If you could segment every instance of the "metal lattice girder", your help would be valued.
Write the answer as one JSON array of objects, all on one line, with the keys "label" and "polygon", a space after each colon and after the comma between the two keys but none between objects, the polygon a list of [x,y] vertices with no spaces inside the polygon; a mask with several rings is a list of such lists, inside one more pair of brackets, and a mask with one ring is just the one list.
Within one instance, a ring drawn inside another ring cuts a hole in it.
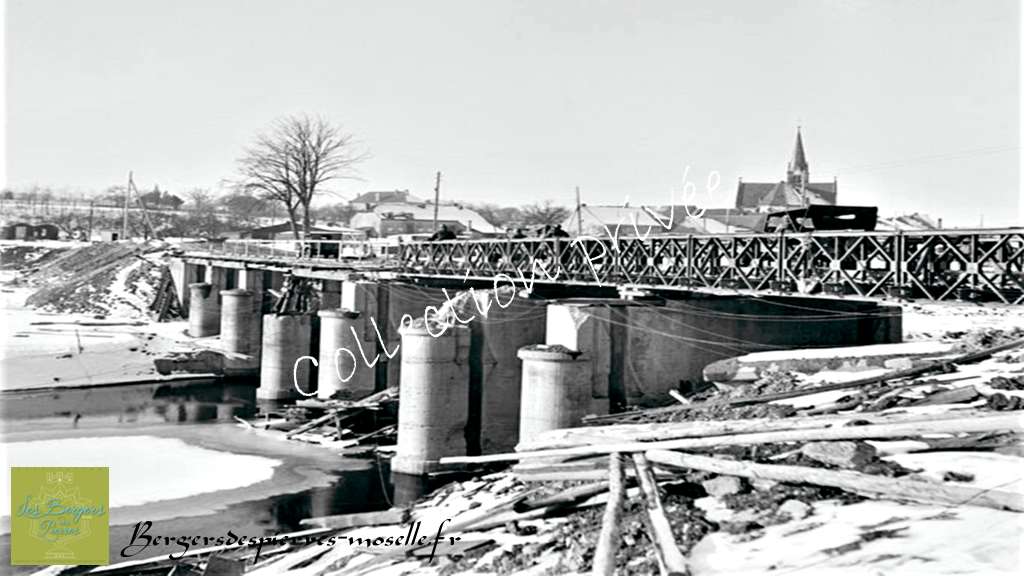
[{"label": "metal lattice girder", "polygon": [[[429,241],[397,244],[392,262],[406,276],[438,276],[492,278],[502,273],[517,280],[588,285],[626,285],[666,289],[723,288],[754,292],[768,290],[805,293],[819,290],[868,297],[881,297],[893,294],[936,300],[968,298],[1024,304],[1024,229],[1005,230],[955,230],[900,232],[844,232],[611,237]],[[340,250],[324,250],[329,241],[294,242],[285,247],[248,240],[206,245],[205,256],[253,261],[302,262],[304,266],[340,265]],[[187,253],[203,258],[202,252],[190,248]]]}]

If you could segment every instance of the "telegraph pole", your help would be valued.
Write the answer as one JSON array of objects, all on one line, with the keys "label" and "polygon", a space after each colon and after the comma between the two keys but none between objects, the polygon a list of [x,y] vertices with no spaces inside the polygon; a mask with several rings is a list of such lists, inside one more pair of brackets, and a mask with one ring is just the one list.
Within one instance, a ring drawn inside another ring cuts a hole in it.
[{"label": "telegraph pole", "polygon": [[582,224],[581,201],[580,190],[579,186],[576,186],[575,191],[576,206],[577,224],[577,236],[582,236]]},{"label": "telegraph pole", "polygon": [[130,170],[128,179],[129,185],[125,188],[123,208],[123,223],[121,240],[128,240],[129,205],[130,184],[132,180],[132,173]]},{"label": "telegraph pole", "polygon": [[439,170],[436,174],[435,186],[434,190],[435,194],[434,204],[433,223],[433,230],[436,234],[438,227],[438,221],[439,199],[441,179],[441,173]]}]

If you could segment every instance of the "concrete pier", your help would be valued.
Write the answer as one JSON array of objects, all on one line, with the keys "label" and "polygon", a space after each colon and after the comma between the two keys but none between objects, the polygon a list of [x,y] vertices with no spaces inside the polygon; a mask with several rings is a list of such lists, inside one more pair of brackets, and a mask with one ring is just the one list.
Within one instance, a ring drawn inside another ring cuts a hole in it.
[{"label": "concrete pier", "polygon": [[366,339],[365,326],[366,320],[360,312],[342,309],[331,309],[319,311],[320,323],[319,364],[317,393],[320,399],[340,398],[349,399],[357,399],[374,393],[374,368],[368,365],[362,354],[361,350],[366,353],[371,363],[376,350],[376,341]]},{"label": "concrete pier", "polygon": [[243,289],[253,292],[253,300],[252,302],[254,311],[258,313],[263,311],[263,304],[265,287],[264,286],[264,271],[259,269],[244,269],[238,271],[238,278],[237,287]]},{"label": "concrete pier", "polygon": [[219,298],[219,291],[234,288],[230,282],[232,274],[230,269],[220,266],[211,264],[206,265],[204,275],[203,281],[212,285],[215,290],[215,295]]},{"label": "concrete pier", "polygon": [[300,397],[294,383],[298,383],[299,388],[308,394],[312,388],[310,373],[312,363],[308,360],[300,361],[296,370],[296,360],[303,356],[310,356],[311,320],[310,315],[280,315],[268,314],[263,317],[262,349],[260,367],[260,384],[257,390],[257,398],[263,400],[288,400]]},{"label": "concrete pier", "polygon": [[179,298],[180,308],[184,317],[188,316],[190,308],[190,285],[200,281],[199,276],[200,265],[189,263],[181,259],[172,259],[169,264],[169,268],[175,288],[177,294]]},{"label": "concrete pier", "polygon": [[252,374],[258,372],[260,353],[262,324],[259,311],[254,311],[253,303],[254,293],[243,288],[221,291],[221,325],[220,332],[224,350],[229,353],[244,355],[249,358],[225,357],[224,370],[226,375]]},{"label": "concrete pier", "polygon": [[428,327],[436,336],[431,334],[421,319],[414,325],[401,329],[402,345],[401,400],[399,407],[397,450],[391,464],[393,472],[408,474],[423,474],[436,470],[440,457],[466,454],[466,428],[469,410],[469,359],[470,329],[464,326],[450,326],[442,335],[438,326]]},{"label": "concrete pier", "polygon": [[342,282],[333,280],[322,280],[320,283],[320,309],[331,309],[341,307],[342,295]]},{"label": "concrete pier", "polygon": [[365,350],[371,361],[379,353],[379,358],[375,367],[375,389],[379,391],[399,383],[401,367],[401,338],[399,330],[402,317],[406,314],[413,318],[422,318],[426,306],[439,308],[446,302],[442,290],[396,283],[385,283],[359,280],[341,282],[341,308],[360,312],[364,320],[364,342],[374,342],[373,348]]},{"label": "concrete pier", "polygon": [[191,337],[204,337],[216,335],[220,332],[220,305],[218,299],[218,295],[211,284],[202,282],[189,284],[190,303],[188,332]]},{"label": "concrete pier", "polygon": [[518,297],[511,291],[495,294],[494,290],[475,290],[471,295],[466,293],[460,312],[462,319],[474,318],[469,322],[472,335],[470,351],[470,452],[494,453],[512,450],[518,442],[522,372],[522,363],[516,353],[523,346],[544,343],[547,301]]},{"label": "concrete pier", "polygon": [[591,373],[588,359],[579,352],[560,346],[533,345],[520,348],[517,355],[522,361],[522,379],[519,436],[520,441],[527,441],[539,433],[554,429],[579,426],[582,417],[590,412],[592,396],[591,389]]},{"label": "concrete pier", "polygon": [[687,391],[703,381],[702,368],[715,361],[752,352],[810,346],[847,346],[901,341],[901,322],[899,308],[861,300],[825,300],[760,297],[713,296],[692,294],[688,298],[652,302],[620,300],[565,302],[549,305],[545,343],[584,351],[590,357],[593,398],[609,398],[611,411],[621,410],[624,405],[652,406],[663,404],[670,390]]}]

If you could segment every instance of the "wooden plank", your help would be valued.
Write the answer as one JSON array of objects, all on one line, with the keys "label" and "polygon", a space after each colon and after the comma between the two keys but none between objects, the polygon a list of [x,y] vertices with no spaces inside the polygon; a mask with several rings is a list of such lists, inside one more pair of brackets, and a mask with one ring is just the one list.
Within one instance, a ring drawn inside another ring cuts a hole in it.
[{"label": "wooden plank", "polygon": [[882,424],[901,422],[923,422],[956,418],[982,417],[992,412],[971,409],[938,414],[878,413],[860,413],[840,415],[806,416],[783,418],[761,418],[708,421],[696,421],[575,427],[548,431],[516,446],[516,450],[521,452],[562,448],[608,442],[651,441],[745,433],[809,429],[846,426],[852,423]]},{"label": "wooden plank", "polygon": [[874,498],[884,498],[954,506],[969,505],[1024,512],[1024,495],[1014,493],[927,481],[891,478],[864,474],[859,472],[830,470],[801,466],[768,464],[731,460],[664,450],[651,450],[646,453],[647,459],[660,465],[700,470],[734,476],[799,484],[809,484],[839,488],[846,491]]},{"label": "wooden plank", "polygon": [[905,437],[913,437],[933,433],[962,433],[1008,431],[1019,432],[1024,431],[1024,419],[1019,415],[1011,413],[991,413],[987,415],[964,418],[960,417],[942,420],[901,422],[875,425],[849,426],[803,430],[791,430],[714,436],[703,438],[686,438],[655,442],[615,442],[559,449],[477,456],[461,456],[440,458],[441,465],[513,461],[535,458],[564,458],[621,452],[628,453],[650,450],[680,450],[706,448],[730,445],[748,445],[772,443]]},{"label": "wooden plank", "polygon": [[315,517],[301,520],[300,525],[308,527],[330,528],[334,529],[384,525],[397,524],[404,522],[407,510],[399,508],[392,508],[382,511]]}]

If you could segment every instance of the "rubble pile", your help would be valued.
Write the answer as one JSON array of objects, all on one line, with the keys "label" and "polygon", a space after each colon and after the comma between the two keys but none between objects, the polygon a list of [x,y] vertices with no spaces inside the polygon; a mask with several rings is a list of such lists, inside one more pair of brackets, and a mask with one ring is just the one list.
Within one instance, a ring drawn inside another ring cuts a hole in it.
[{"label": "rubble pile", "polygon": [[21,270],[33,266],[37,266],[44,263],[48,260],[55,258],[63,252],[71,248],[65,247],[59,247],[50,245],[24,244],[5,244],[0,245],[0,270]]}]

